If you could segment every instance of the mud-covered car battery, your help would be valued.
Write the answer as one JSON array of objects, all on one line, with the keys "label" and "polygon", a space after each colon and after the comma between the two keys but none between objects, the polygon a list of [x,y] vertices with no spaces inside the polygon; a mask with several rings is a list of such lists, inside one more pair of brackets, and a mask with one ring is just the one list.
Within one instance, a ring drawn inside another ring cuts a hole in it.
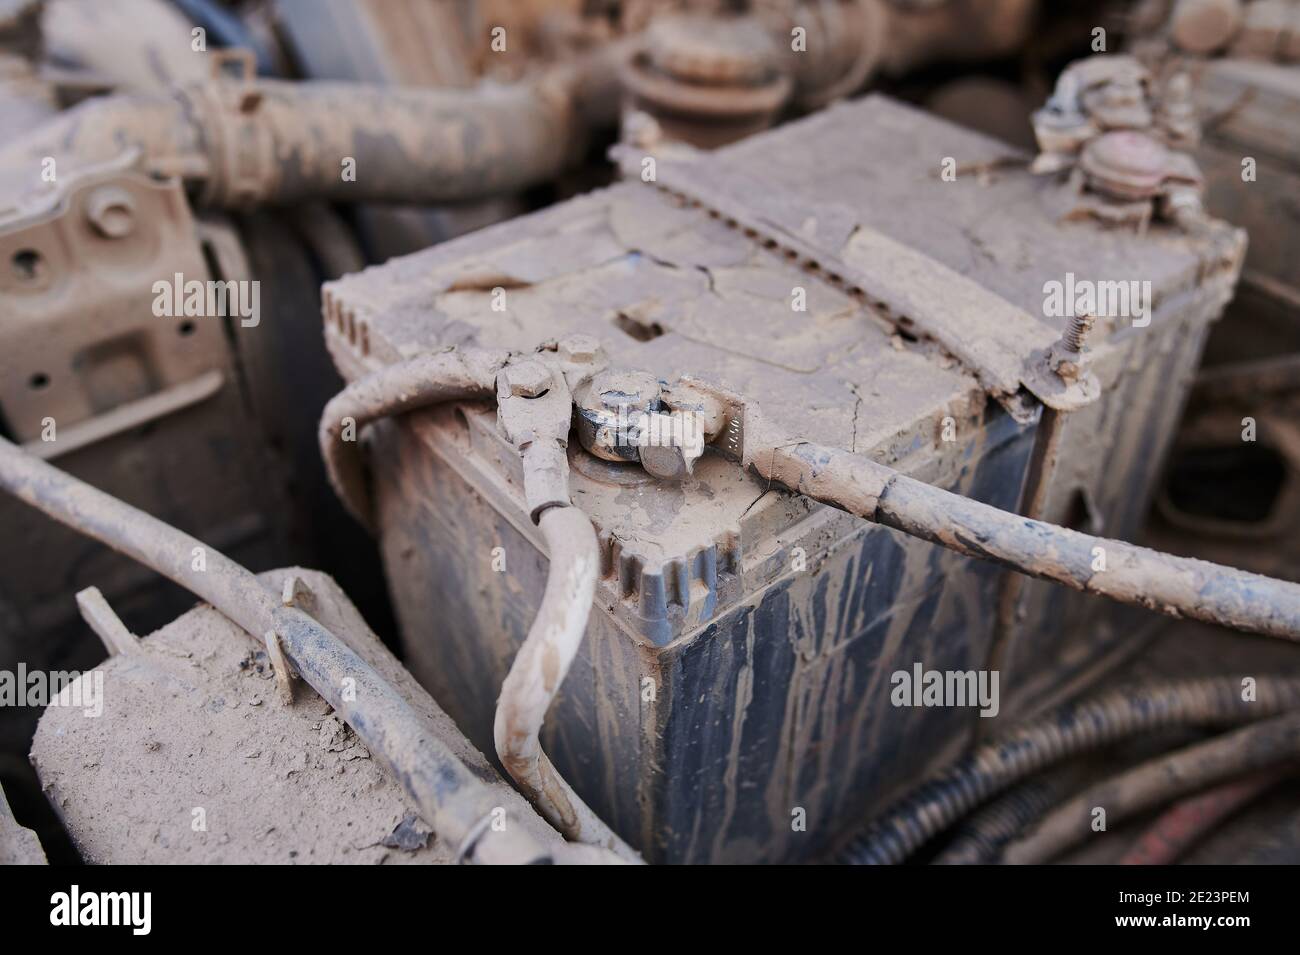
[{"label": "mud-covered car battery", "polygon": [[[1058,221],[1048,194],[1059,184],[999,165],[1009,148],[881,97],[869,97],[710,154],[627,157],[628,181],[326,285],[327,344],[346,379],[425,350],[468,344],[524,350],[575,331],[599,337],[612,365],[648,371],[668,381],[690,373],[753,399],[787,434],[859,452],[915,476],[1008,510],[1018,507],[1040,420],[1031,355],[1056,339],[1066,319],[1044,317],[1044,283],[1066,277],[1149,280],[1154,293],[1149,325],[1102,323],[1093,360],[1105,392],[1079,412],[1057,470],[1106,512],[1105,531],[1122,537],[1134,529],[1206,328],[1230,293],[1235,267],[1213,267],[1198,244],[1158,224],[1146,235]],[[976,708],[895,706],[893,673],[906,670],[981,670],[990,654],[1001,571],[788,494],[708,452],[685,483],[659,483],[635,467],[597,460],[570,441],[572,498],[595,522],[605,563],[584,645],[544,725],[543,744],[555,764],[591,806],[652,862],[796,861],[818,857],[882,803],[961,750],[982,720]],[[523,502],[519,455],[498,433],[490,406],[458,403],[379,424],[366,434],[386,572],[399,617],[407,664],[477,745],[490,752],[497,692],[540,601],[547,563]],[[1064,618],[1011,655],[1001,694],[1033,675],[1059,686]]]}]

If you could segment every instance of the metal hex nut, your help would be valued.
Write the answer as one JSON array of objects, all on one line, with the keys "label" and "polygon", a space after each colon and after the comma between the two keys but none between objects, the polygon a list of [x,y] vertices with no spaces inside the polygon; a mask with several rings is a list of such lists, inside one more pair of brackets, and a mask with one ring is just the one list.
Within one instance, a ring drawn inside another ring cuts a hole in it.
[{"label": "metal hex nut", "polygon": [[661,386],[658,379],[646,372],[610,369],[593,378],[585,405],[593,410],[600,409],[616,412],[622,409],[627,416],[634,416],[651,411],[657,410],[661,395]]},{"label": "metal hex nut", "polygon": [[510,396],[536,398],[546,393],[551,385],[551,372],[542,362],[534,360],[526,360],[509,365],[504,372]]},{"label": "metal hex nut", "polygon": [[587,334],[575,333],[560,339],[557,345],[558,353],[563,360],[573,363],[584,364],[592,364],[598,361],[602,355],[602,349],[600,341],[595,337]]}]

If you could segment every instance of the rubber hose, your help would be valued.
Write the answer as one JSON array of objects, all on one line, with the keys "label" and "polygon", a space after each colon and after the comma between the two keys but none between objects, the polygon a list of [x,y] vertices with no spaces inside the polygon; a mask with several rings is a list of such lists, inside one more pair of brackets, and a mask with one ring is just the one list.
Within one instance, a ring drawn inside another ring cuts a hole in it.
[{"label": "rubber hose", "polygon": [[1300,706],[1300,680],[1262,677],[1255,682],[1253,698],[1245,701],[1244,678],[1230,677],[1163,682],[1117,690],[1088,701],[1070,704],[1037,721],[983,744],[948,770],[926,782],[878,818],[844,847],[837,859],[846,864],[899,864],[930,839],[978,806],[1018,782],[1070,756],[1096,750],[1136,734],[1173,726],[1225,726],[1266,718]]}]

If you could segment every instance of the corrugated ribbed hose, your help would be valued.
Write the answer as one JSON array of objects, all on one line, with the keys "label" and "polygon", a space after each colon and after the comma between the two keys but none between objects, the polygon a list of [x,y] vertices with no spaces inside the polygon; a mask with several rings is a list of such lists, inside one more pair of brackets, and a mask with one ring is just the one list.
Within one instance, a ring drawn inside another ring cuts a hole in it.
[{"label": "corrugated ribbed hose", "polygon": [[1077,754],[1092,752],[1138,734],[1173,726],[1220,727],[1256,721],[1300,708],[1300,679],[1261,677],[1225,677],[1156,683],[1117,690],[1088,701],[1072,704],[981,745],[954,766],[924,784],[868,825],[866,831],[849,841],[838,860],[848,864],[898,864],[972,810],[1019,781]]},{"label": "corrugated ribbed hose", "polygon": [[1009,864],[1045,864],[1096,834],[1093,828],[1097,808],[1104,811],[1107,830],[1143,812],[1162,806],[1170,800],[1200,791],[1216,783],[1300,760],[1300,713],[1291,711],[1154,759],[1093,786],[1052,810],[1033,830],[1005,848],[1004,859]]},{"label": "corrugated ribbed hose", "polygon": [[982,807],[963,823],[943,851],[932,860],[933,865],[959,865],[990,864],[999,861],[1005,847],[1073,791],[1085,779],[1078,765],[1067,765],[1035,777],[1011,789]]}]

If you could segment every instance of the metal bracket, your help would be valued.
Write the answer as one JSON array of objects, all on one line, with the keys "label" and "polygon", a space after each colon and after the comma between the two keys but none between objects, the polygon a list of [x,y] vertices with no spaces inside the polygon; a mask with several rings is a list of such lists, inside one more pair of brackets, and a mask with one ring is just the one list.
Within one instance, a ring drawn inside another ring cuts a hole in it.
[{"label": "metal bracket", "polygon": [[282,592],[282,604],[287,607],[298,607],[305,610],[308,604],[314,603],[314,594],[301,578],[296,575],[290,575],[285,579]]},{"label": "metal bracket", "polygon": [[267,631],[264,638],[268,656],[273,667],[274,676],[280,700],[286,706],[291,705],[293,701],[293,690],[292,681],[296,675],[284,654],[280,636],[274,631]]},{"label": "metal bracket", "polygon": [[94,444],[197,404],[218,393],[225,381],[222,371],[212,370],[193,379],[140,399],[120,405],[106,412],[64,428],[55,441],[33,440],[22,445],[24,451],[44,460],[49,460]]},{"label": "metal bracket", "polygon": [[[709,164],[665,155],[658,158],[655,181],[649,184],[757,240],[866,305],[873,302],[886,316],[908,315],[916,331],[938,343],[975,376],[979,383],[1019,421],[1026,418],[1019,396],[1023,388],[1048,407],[1071,411],[1085,395],[1064,393],[1055,374],[1038,366],[1033,349],[1049,347],[1057,337],[1052,329],[1021,309],[921,251],[858,223],[844,233],[882,266],[869,272],[841,258],[838,239],[830,247],[797,235],[789,214],[806,210],[788,210],[762,198],[769,193],[761,182],[729,170],[718,171]],[[618,145],[610,151],[625,176],[639,180],[640,151]],[[841,219],[841,225],[857,222],[851,210],[829,205],[826,219]],[[972,312],[981,315],[988,335],[972,335],[968,318]],[[966,309],[953,311],[951,301],[960,301]]]},{"label": "metal bracket", "polygon": [[141,643],[140,638],[128,629],[113,610],[97,587],[91,586],[77,593],[75,597],[78,608],[83,619],[103,642],[110,655],[121,653],[129,653],[139,649]]}]

